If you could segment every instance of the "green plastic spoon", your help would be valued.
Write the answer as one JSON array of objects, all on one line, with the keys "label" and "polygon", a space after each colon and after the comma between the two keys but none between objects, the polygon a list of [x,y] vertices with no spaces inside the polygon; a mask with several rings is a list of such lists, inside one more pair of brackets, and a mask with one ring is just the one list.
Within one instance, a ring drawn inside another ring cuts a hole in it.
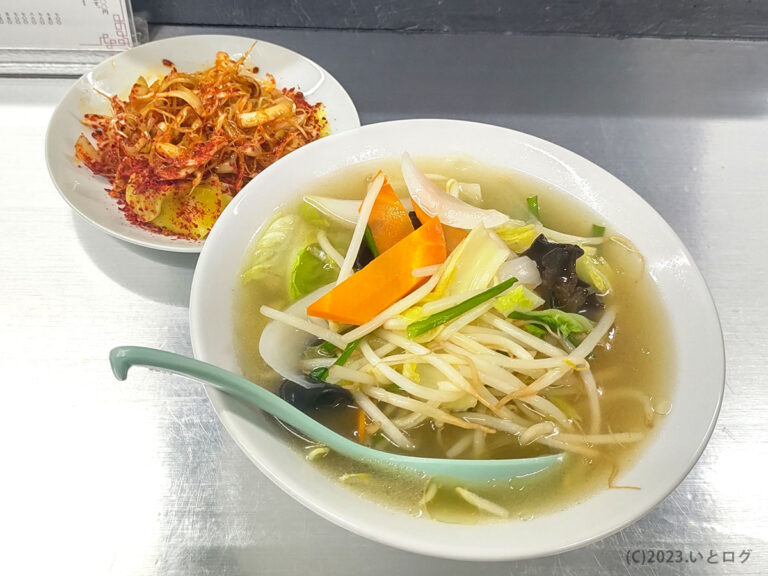
[{"label": "green plastic spoon", "polygon": [[173,353],[144,347],[122,346],[110,351],[110,361],[114,375],[119,380],[125,380],[130,367],[135,365],[155,368],[188,376],[255,406],[272,415],[314,440],[347,457],[379,467],[397,467],[429,475],[478,482],[494,479],[501,480],[535,474],[562,462],[564,455],[560,454],[531,458],[494,460],[442,459],[397,455],[373,449],[348,439],[331,430],[291,405],[278,396],[238,375],[208,363]]}]

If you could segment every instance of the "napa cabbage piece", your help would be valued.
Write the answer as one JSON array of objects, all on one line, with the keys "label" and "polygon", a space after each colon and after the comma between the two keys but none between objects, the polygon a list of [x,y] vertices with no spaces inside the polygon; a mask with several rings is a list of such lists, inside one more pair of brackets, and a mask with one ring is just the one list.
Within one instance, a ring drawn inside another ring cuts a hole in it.
[{"label": "napa cabbage piece", "polygon": [[425,177],[437,183],[444,183],[444,188],[446,193],[467,203],[474,205],[482,204],[483,199],[481,187],[480,183],[468,182],[461,182],[452,177],[445,176],[441,174],[429,173],[424,173]]},{"label": "napa cabbage piece", "polygon": [[83,162],[88,168],[95,172],[98,164],[102,162],[102,155],[91,143],[85,135],[81,133],[76,142],[75,147],[75,155],[79,161]]},{"label": "napa cabbage piece", "polygon": [[613,275],[613,270],[608,262],[603,257],[598,254],[597,248],[590,246],[581,246],[585,253],[576,260],[576,273],[579,279],[594,287],[599,294],[605,294],[610,292],[612,288],[609,277]]},{"label": "napa cabbage piece", "polygon": [[411,321],[414,321],[425,317],[425,314],[423,313],[422,306],[417,305],[410,308],[402,312],[401,317]]},{"label": "napa cabbage piece", "polygon": [[451,178],[446,183],[446,192],[450,195],[471,204],[476,205],[482,203],[483,200],[481,188],[480,184],[476,183],[459,182]]},{"label": "napa cabbage piece", "polygon": [[539,311],[535,310],[527,312],[515,311],[511,312],[508,316],[514,319],[526,320],[536,322],[545,325],[554,332],[559,334],[573,344],[577,343],[575,336],[591,332],[594,327],[593,323],[585,317],[576,313],[570,313],[557,309],[548,309]]},{"label": "napa cabbage piece", "polygon": [[[172,233],[196,239],[206,238],[221,213],[231,200],[231,196],[222,192],[219,187],[207,184],[200,184],[187,193],[178,190],[172,191],[163,198],[157,215],[151,220],[152,224]],[[126,202],[130,193],[126,188]],[[139,212],[133,204],[134,211]]]},{"label": "napa cabbage piece", "polygon": [[452,253],[440,280],[428,299],[433,300],[446,296],[486,288],[491,284],[500,267],[511,254],[509,249],[494,232],[487,229],[481,224],[472,230],[469,234],[456,248]]},{"label": "napa cabbage piece", "polygon": [[407,378],[414,382],[419,383],[421,382],[421,377],[418,371],[418,364],[414,363],[404,363],[402,367],[402,375]]},{"label": "napa cabbage piece", "polygon": [[301,202],[297,210],[300,217],[306,222],[311,225],[321,229],[327,229],[330,225],[330,221],[323,212],[314,205],[307,202]]},{"label": "napa cabbage piece", "polygon": [[336,280],[339,272],[339,267],[317,243],[311,243],[300,250],[294,259],[289,280],[289,294],[293,300],[297,300]]},{"label": "napa cabbage piece", "polygon": [[[338,265],[325,251],[318,242],[318,231],[328,224],[323,214],[308,206],[308,211],[299,211],[299,215],[293,214],[279,215],[271,221],[252,247],[241,273],[241,282],[246,283],[256,280],[265,281],[275,288],[287,282],[286,288],[291,299],[295,300],[335,280],[339,270]],[[331,245],[337,248],[349,244],[349,230],[329,230],[325,233]]]},{"label": "napa cabbage piece", "polygon": [[292,262],[290,255],[296,248],[296,238],[301,238],[302,234],[294,234],[294,230],[304,223],[295,215],[284,215],[276,218],[271,222],[256,243],[248,258],[241,274],[241,280],[245,283],[261,278],[270,277],[274,279],[281,279],[285,271],[286,262]]},{"label": "napa cabbage piece", "polygon": [[[458,390],[458,388],[446,380],[445,375],[432,365],[428,364],[416,364],[416,370],[418,377],[417,382],[423,386],[439,390],[454,392]],[[452,410],[468,410],[474,408],[477,403],[477,398],[467,393],[455,400],[441,403],[441,409]]]},{"label": "napa cabbage piece", "polygon": [[515,221],[511,221],[494,229],[494,231],[507,245],[512,250],[516,253],[522,253],[530,247],[540,232],[538,228],[535,224],[520,225],[520,223]]},{"label": "napa cabbage piece", "polygon": [[330,135],[330,124],[328,120],[325,108],[322,104],[314,109],[314,116],[318,123],[318,124],[322,126],[317,138],[321,138]]},{"label": "napa cabbage piece", "polygon": [[131,207],[138,218],[144,222],[149,222],[156,218],[160,213],[163,201],[166,197],[174,192],[174,187],[172,184],[158,187],[149,194],[145,193],[135,185],[136,176],[132,175],[126,187],[126,203]]},{"label": "napa cabbage piece", "polygon": [[497,299],[494,304],[494,308],[505,315],[508,315],[513,312],[529,312],[539,307],[544,304],[544,299],[522,284],[517,286],[512,290]]}]

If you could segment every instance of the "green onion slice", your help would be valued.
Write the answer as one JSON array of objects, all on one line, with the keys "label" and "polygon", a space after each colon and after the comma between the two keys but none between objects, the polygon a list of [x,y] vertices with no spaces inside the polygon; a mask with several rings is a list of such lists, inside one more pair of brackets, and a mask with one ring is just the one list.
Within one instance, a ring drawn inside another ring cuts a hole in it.
[{"label": "green onion slice", "polygon": [[547,333],[546,329],[545,329],[540,326],[536,324],[529,323],[524,325],[523,327],[526,331],[539,338],[544,338]]},{"label": "green onion slice", "polygon": [[[336,360],[333,365],[337,365],[341,366],[345,364],[361,341],[359,339],[349,343],[342,352],[340,356]],[[325,367],[320,367],[311,371],[309,375],[318,380],[325,381],[329,374],[329,368]]]},{"label": "green onion slice", "polygon": [[468,299],[450,308],[433,314],[421,320],[411,323],[407,329],[407,334],[409,338],[414,338],[454,319],[458,317],[479,305],[503,293],[515,283],[517,279],[512,277],[487,290]]},{"label": "green onion slice", "polygon": [[364,239],[374,257],[375,258],[379,256],[379,252],[374,240],[372,233],[369,226],[366,226],[364,235]]},{"label": "green onion slice", "polygon": [[538,220],[540,220],[538,197],[537,195],[533,195],[535,196],[528,197],[526,201],[529,210],[534,217]]}]

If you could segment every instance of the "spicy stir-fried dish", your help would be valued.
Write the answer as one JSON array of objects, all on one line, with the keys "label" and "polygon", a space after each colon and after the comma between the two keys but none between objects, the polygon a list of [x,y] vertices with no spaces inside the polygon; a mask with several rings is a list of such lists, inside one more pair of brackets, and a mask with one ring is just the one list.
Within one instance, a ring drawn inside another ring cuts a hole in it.
[{"label": "spicy stir-fried dish", "polygon": [[234,61],[225,52],[218,52],[213,66],[197,72],[180,72],[169,60],[162,61],[171,71],[150,84],[144,77],[139,77],[126,100],[110,96],[111,114],[85,114],[83,124],[89,127],[95,145],[82,133],[75,144],[76,157],[95,174],[106,177],[112,185],[110,194],[117,199],[127,218],[136,224],[167,234],[197,239],[205,237],[228,202],[258,173],[288,153],[327,134],[328,126],[322,103],[310,104],[296,88],[279,88],[271,75],[257,77],[258,68],[245,68],[246,54]]},{"label": "spicy stir-fried dish", "polygon": [[[283,380],[279,390],[283,397],[320,418],[340,432],[377,449],[438,458],[516,458],[562,452],[582,467],[601,466],[603,486],[619,487],[615,480],[624,452],[642,443],[659,414],[668,412],[652,362],[665,356],[653,330],[653,310],[639,311],[644,291],[642,258],[627,240],[607,232],[603,223],[590,223],[591,234],[573,236],[544,225],[550,207],[535,195],[523,200],[526,212],[520,219],[486,206],[480,185],[423,173],[405,153],[400,168],[404,182],[399,195],[383,171],[371,176],[363,200],[306,195],[297,210],[276,217],[256,240],[243,268],[242,281],[274,297],[260,301],[257,310],[270,320],[297,328],[312,336],[305,350],[285,350],[325,394]],[[506,514],[463,486],[455,495],[494,514]],[[285,307],[306,296],[310,304],[298,313]],[[317,400],[335,400],[335,407],[315,411]],[[621,258],[635,262],[634,273]]]}]

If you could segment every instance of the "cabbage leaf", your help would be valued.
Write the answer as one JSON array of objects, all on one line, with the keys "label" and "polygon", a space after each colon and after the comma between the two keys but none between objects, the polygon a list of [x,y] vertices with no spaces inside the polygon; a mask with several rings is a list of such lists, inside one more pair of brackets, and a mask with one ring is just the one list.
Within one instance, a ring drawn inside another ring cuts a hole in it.
[{"label": "cabbage leaf", "polygon": [[513,311],[508,316],[514,319],[528,320],[542,324],[550,328],[553,332],[558,333],[564,338],[575,344],[577,343],[574,336],[591,332],[594,326],[590,320],[579,314],[566,312],[556,309],[545,309],[547,310],[523,312]]},{"label": "cabbage leaf", "polygon": [[312,243],[300,250],[294,260],[291,271],[289,285],[289,292],[292,300],[297,300],[336,280],[339,270],[338,266],[317,243]]},{"label": "cabbage leaf", "polygon": [[482,224],[472,230],[450,255],[446,268],[433,292],[424,300],[435,300],[447,295],[459,294],[470,291],[487,288],[492,282],[500,267],[510,255],[510,251],[494,232],[488,230]]},{"label": "cabbage leaf", "polygon": [[613,275],[613,270],[608,262],[602,256],[598,255],[596,247],[587,246],[583,246],[584,254],[576,260],[576,273],[579,279],[594,287],[599,294],[606,294],[612,290],[611,283],[609,277]]},{"label": "cabbage leaf", "polygon": [[265,231],[256,242],[249,256],[241,274],[241,280],[245,283],[265,276],[280,277],[285,273],[285,261],[290,262],[290,254],[295,248],[291,242],[296,228],[300,220],[294,215],[285,215],[278,217],[269,224]]},{"label": "cabbage leaf", "polygon": [[508,316],[511,312],[528,312],[536,309],[544,303],[544,299],[539,296],[534,292],[523,285],[519,285],[506,294],[498,298],[494,304],[495,309]]},{"label": "cabbage leaf", "polygon": [[510,249],[519,254],[528,249],[537,237],[539,233],[536,225],[531,224],[520,226],[510,221],[510,223],[498,227],[494,230],[499,237],[505,242]]}]

